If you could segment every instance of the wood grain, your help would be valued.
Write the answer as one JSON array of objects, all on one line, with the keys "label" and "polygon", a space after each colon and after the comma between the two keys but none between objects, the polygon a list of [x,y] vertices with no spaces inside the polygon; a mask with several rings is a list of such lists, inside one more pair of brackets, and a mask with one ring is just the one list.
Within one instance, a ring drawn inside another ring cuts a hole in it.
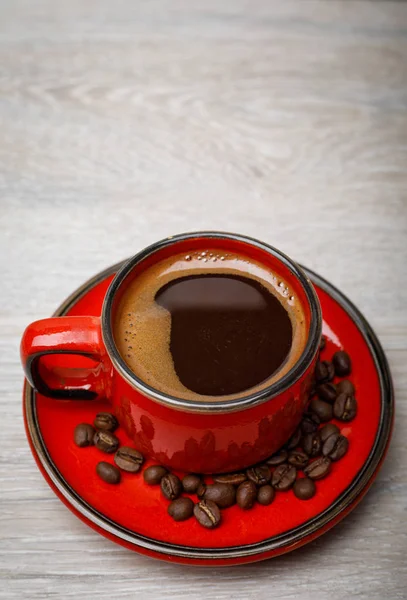
[{"label": "wood grain", "polygon": [[[407,4],[401,2],[224,0],[101,1],[0,0],[0,267],[2,287],[0,314],[0,405],[3,417],[0,459],[0,596],[1,600],[59,598],[172,598],[245,599],[406,598],[407,580],[407,442],[407,174]],[[358,509],[327,535],[295,553],[265,563],[237,568],[202,570],[158,563],[131,553],[103,539],[74,518],[54,496],[36,468],[25,439],[21,411],[22,374],[18,354],[19,339],[26,323],[49,315],[72,290],[96,272],[168,234],[203,228],[222,229],[249,234],[274,244],[336,284],[360,307],[379,334],[392,367],[397,401],[397,417],[391,450],[376,483]]]}]

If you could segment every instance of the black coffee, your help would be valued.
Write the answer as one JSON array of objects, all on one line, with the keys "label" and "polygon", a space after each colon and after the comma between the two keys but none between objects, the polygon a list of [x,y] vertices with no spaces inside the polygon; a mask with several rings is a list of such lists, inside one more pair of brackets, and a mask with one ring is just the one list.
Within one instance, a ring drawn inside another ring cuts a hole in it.
[{"label": "black coffee", "polygon": [[178,254],[160,261],[137,274],[124,292],[115,315],[114,336],[119,351],[130,368],[141,380],[164,393],[183,398],[216,402],[225,396],[242,397],[248,392],[262,389],[285,374],[298,361],[306,342],[306,321],[301,303],[286,281],[262,264],[244,255],[223,253],[215,248],[196,252]]},{"label": "black coffee", "polygon": [[292,325],[289,315],[279,300],[257,281],[240,276],[223,274],[219,275],[197,275],[174,280],[162,287],[155,296],[155,301],[169,312],[171,316],[170,350],[177,375],[183,385],[197,394],[214,396],[234,394],[255,386],[270,377],[282,364],[290,351],[292,340]]}]

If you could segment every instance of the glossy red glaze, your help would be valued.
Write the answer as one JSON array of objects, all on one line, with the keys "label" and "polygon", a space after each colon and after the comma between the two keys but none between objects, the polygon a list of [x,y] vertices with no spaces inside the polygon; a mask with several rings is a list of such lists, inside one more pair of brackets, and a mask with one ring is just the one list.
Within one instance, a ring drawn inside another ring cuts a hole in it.
[{"label": "glossy red glaze", "polygon": [[290,436],[297,426],[306,407],[307,397],[305,391],[309,386],[313,362],[306,374],[287,391],[267,402],[250,409],[224,414],[197,414],[178,411],[158,404],[135,391],[126,381],[116,376],[114,380],[113,403],[119,422],[123,423],[132,440],[140,451],[173,468],[205,473],[231,471],[248,466],[265,458],[279,448]]},{"label": "glossy red glaze", "polygon": [[[222,511],[223,523],[218,529],[210,531],[203,528],[193,519],[180,523],[174,522],[166,512],[167,502],[162,496],[158,487],[148,487],[141,476],[123,473],[123,482],[118,486],[110,486],[96,477],[95,468],[99,460],[113,460],[94,448],[77,448],[73,442],[73,428],[80,422],[92,422],[97,411],[110,409],[103,401],[85,402],[56,401],[36,393],[34,401],[42,441],[56,470],[63,482],[60,490],[46,471],[30,435],[29,439],[38,464],[50,484],[65,504],[86,523],[110,539],[144,554],[172,562],[191,563],[209,566],[246,563],[267,558],[293,550],[325,532],[346,515],[362,497],[373,480],[375,472],[351,503],[344,501],[338,513],[331,519],[315,527],[294,542],[271,550],[249,554],[250,545],[271,540],[308,523],[324,514],[351,486],[368,459],[376,440],[383,409],[378,375],[373,358],[361,332],[343,308],[324,291],[317,288],[324,316],[324,334],[328,336],[328,342],[321,358],[328,360],[337,349],[344,348],[351,354],[353,365],[351,379],[357,388],[358,414],[351,423],[337,423],[350,442],[349,452],[342,460],[334,464],[331,475],[317,483],[317,495],[311,500],[304,503],[295,497],[292,491],[277,494],[274,502],[269,506],[256,505],[252,510],[243,512],[236,506]],[[121,538],[119,527],[151,540],[174,544],[173,548],[211,549],[218,550],[239,546],[248,551],[238,558],[213,558],[209,556],[197,559],[170,555],[170,553],[154,551]],[[69,315],[96,315],[100,313],[101,305],[109,280],[105,280],[94,287],[69,309]],[[84,502],[110,521],[113,527],[111,531],[91,521],[68,499],[64,490],[68,487]],[[116,431],[122,443],[132,444],[123,429]]]},{"label": "glossy red glaze", "polygon": [[[283,387],[260,403],[230,412],[197,412],[201,408],[184,410],[158,401],[145,394],[136,383],[117,369],[118,365],[103,343],[102,336],[106,340],[109,331],[101,330],[100,319],[90,316],[60,317],[38,321],[28,326],[21,343],[21,355],[27,378],[31,384],[44,395],[59,399],[70,398],[107,398],[127,434],[141,452],[172,468],[204,473],[225,472],[243,468],[264,459],[278,449],[291,435],[297,426],[305,409],[316,359],[319,337],[315,337],[310,355],[300,376],[292,378],[289,387]],[[106,330],[114,318],[114,308],[122,291],[130,281],[151,264],[173,254],[211,247],[240,253],[263,263],[278,276],[283,277],[304,308],[306,325],[309,330],[311,319],[318,321],[318,314],[312,314],[303,285],[288,264],[265,249],[238,238],[214,239],[197,236],[191,239],[171,240],[171,245],[165,245],[136,264],[122,280],[117,290],[112,286],[106,293],[111,300],[113,314],[108,312]],[[85,364],[81,357],[93,359],[93,365]],[[70,355],[79,354],[74,360]]]},{"label": "glossy red glaze", "polygon": [[[104,397],[110,390],[113,367],[103,343],[101,331],[100,318],[93,316],[77,316],[73,317],[57,317],[36,321],[27,327],[21,342],[21,358],[27,378],[31,385],[40,391],[54,397],[64,394],[66,398],[78,396],[83,398],[83,392],[90,394],[95,397]],[[70,360],[64,355],[70,355]]]}]

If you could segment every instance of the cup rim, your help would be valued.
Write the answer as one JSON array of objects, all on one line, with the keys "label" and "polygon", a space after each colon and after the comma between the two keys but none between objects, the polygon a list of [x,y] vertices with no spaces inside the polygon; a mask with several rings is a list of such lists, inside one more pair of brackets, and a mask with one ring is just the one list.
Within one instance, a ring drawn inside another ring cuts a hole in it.
[{"label": "cup rim", "polygon": [[[215,414],[238,411],[256,406],[272,399],[276,396],[284,392],[296,382],[304,373],[312,362],[318,349],[322,332],[322,316],[319,301],[311,282],[299,265],[278,249],[254,238],[245,235],[218,231],[197,231],[170,236],[152,244],[140,251],[124,263],[112,281],[107,291],[103,302],[101,318],[101,325],[102,335],[106,350],[114,367],[125,380],[135,389],[145,396],[163,405],[183,411]],[[310,307],[311,314],[308,338],[304,349],[298,360],[284,376],[268,386],[262,389],[242,397],[213,402],[179,398],[163,392],[149,385],[133,373],[121,356],[115,343],[112,328],[111,320],[114,297],[122,284],[133,268],[148,257],[162,249],[179,242],[198,238],[215,239],[225,239],[242,242],[256,247],[266,252],[281,261],[299,281],[304,291]]]}]

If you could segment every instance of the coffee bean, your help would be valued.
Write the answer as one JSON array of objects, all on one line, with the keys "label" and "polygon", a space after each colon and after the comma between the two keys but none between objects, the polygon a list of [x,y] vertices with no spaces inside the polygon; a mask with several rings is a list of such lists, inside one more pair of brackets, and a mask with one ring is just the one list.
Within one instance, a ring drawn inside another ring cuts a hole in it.
[{"label": "coffee bean", "polygon": [[272,478],[272,484],[275,489],[282,491],[286,491],[290,489],[294,483],[296,478],[296,468],[293,466],[286,463],[277,467],[274,472]]},{"label": "coffee bean", "polygon": [[333,412],[332,405],[317,398],[314,398],[310,403],[309,410],[318,416],[321,422],[322,423],[331,420],[333,416]]},{"label": "coffee bean", "polygon": [[326,383],[318,386],[316,390],[317,394],[319,398],[331,404],[335,401],[338,393],[337,388],[333,383]]},{"label": "coffee bean", "polygon": [[332,360],[335,371],[336,374],[341,377],[349,375],[351,371],[351,360],[347,352],[343,351],[337,351],[333,356]]},{"label": "coffee bean", "polygon": [[112,414],[107,412],[101,412],[96,415],[94,422],[94,426],[96,429],[113,432],[118,428],[119,424],[116,417]]},{"label": "coffee bean", "polygon": [[328,382],[332,380],[335,374],[335,370],[333,364],[328,361],[323,361],[317,363],[315,370],[315,376],[316,382],[320,384]]},{"label": "coffee bean", "polygon": [[205,482],[201,481],[196,492],[198,498],[203,498],[204,494],[205,494],[206,488],[207,486]]},{"label": "coffee bean", "polygon": [[236,498],[236,490],[233,485],[229,484],[221,483],[216,483],[207,485],[203,498],[206,500],[210,500],[214,502],[221,508],[227,508],[235,504]]},{"label": "coffee bean", "polygon": [[308,434],[317,431],[320,424],[320,419],[316,413],[305,413],[301,422],[301,429],[304,434]]},{"label": "coffee bean", "polygon": [[112,484],[118,484],[121,479],[121,474],[118,468],[111,464],[104,461],[100,461],[96,467],[96,471],[100,478],[107,483]]},{"label": "coffee bean", "polygon": [[350,380],[345,379],[345,380],[340,381],[337,385],[337,389],[338,393],[339,394],[343,392],[349,395],[353,395],[355,391],[355,388],[353,384]]},{"label": "coffee bean", "polygon": [[331,423],[329,423],[325,425],[318,431],[321,439],[322,444],[323,443],[332,435],[340,432],[339,428],[335,424]]},{"label": "coffee bean", "polygon": [[326,338],[323,334],[321,337],[319,348],[319,350],[320,352],[324,350],[326,346]]},{"label": "coffee bean", "polygon": [[264,505],[266,506],[271,504],[274,499],[275,495],[275,491],[273,487],[272,486],[267,484],[260,487],[257,492],[257,500],[259,504]]},{"label": "coffee bean", "polygon": [[[265,461],[268,466],[274,467],[279,465],[287,461],[288,456],[288,452],[285,449],[281,450],[277,453],[273,455]],[[299,440],[298,438],[298,442],[294,447],[298,446]]]},{"label": "coffee bean", "polygon": [[182,485],[180,479],[175,475],[171,473],[167,473],[161,480],[160,484],[161,490],[164,496],[169,500],[174,500],[180,496],[182,492]]},{"label": "coffee bean", "polygon": [[217,505],[213,502],[209,500],[202,500],[198,503],[194,505],[194,515],[198,522],[204,527],[212,529],[218,526],[221,520],[221,515],[220,510]]},{"label": "coffee bean", "polygon": [[296,497],[301,500],[307,500],[311,498],[315,495],[316,489],[315,483],[312,479],[306,478],[301,478],[296,481],[293,487],[293,491]]},{"label": "coffee bean", "polygon": [[288,441],[286,445],[287,449],[291,450],[295,448],[299,445],[302,433],[301,428],[302,427],[299,427]]},{"label": "coffee bean", "polygon": [[314,457],[320,454],[322,444],[319,432],[315,432],[305,435],[302,441],[302,446],[305,453],[310,457]]},{"label": "coffee bean", "polygon": [[331,467],[331,460],[326,457],[320,457],[308,465],[304,470],[304,474],[310,478],[314,480],[321,479],[327,475],[330,471]]},{"label": "coffee bean", "polygon": [[[328,361],[324,361],[327,371],[327,376],[328,378],[326,382],[329,382],[333,380],[335,375],[335,369],[332,362]],[[320,383],[325,383],[323,382],[322,382]]]},{"label": "coffee bean", "polygon": [[245,481],[238,487],[236,495],[237,504],[238,504],[240,508],[244,510],[251,509],[254,504],[256,500],[257,494],[257,489],[255,485],[252,481]]},{"label": "coffee bean", "polygon": [[194,509],[194,505],[193,501],[189,498],[183,497],[173,500],[168,506],[167,511],[170,516],[176,521],[183,521],[188,519],[192,516]]},{"label": "coffee bean", "polygon": [[118,449],[119,445],[119,440],[115,435],[110,432],[101,430],[96,432],[94,436],[94,443],[97,448],[103,452],[108,453],[113,453]]},{"label": "coffee bean", "polygon": [[136,450],[130,447],[123,446],[118,449],[115,455],[114,460],[117,466],[121,469],[128,472],[135,473],[139,471],[144,461],[144,458],[142,454]]},{"label": "coffee bean", "polygon": [[266,464],[263,464],[247,469],[246,472],[248,479],[252,481],[255,485],[260,486],[267,484],[271,478],[271,472],[269,468]]},{"label": "coffee bean", "polygon": [[323,446],[322,451],[323,456],[329,457],[332,461],[336,461],[342,458],[346,453],[348,451],[349,443],[348,439],[344,436],[340,434],[336,433],[327,438]]},{"label": "coffee bean", "polygon": [[94,444],[94,439],[95,431],[91,424],[85,423],[81,423],[75,427],[74,434],[74,440],[75,444],[79,447],[85,447],[90,446]]},{"label": "coffee bean", "polygon": [[356,416],[357,410],[357,403],[355,397],[346,393],[342,392],[337,398],[334,404],[333,411],[335,418],[347,422],[352,420]]},{"label": "coffee bean", "polygon": [[156,485],[160,484],[161,480],[168,472],[166,468],[160,465],[152,465],[145,469],[143,473],[143,477],[145,482],[149,485]]},{"label": "coffee bean", "polygon": [[293,450],[288,457],[288,463],[292,465],[298,469],[303,469],[308,463],[309,459],[308,455],[303,452],[299,450]]},{"label": "coffee bean", "polygon": [[242,473],[235,473],[215,475],[213,477],[214,482],[218,483],[222,483],[229,484],[237,486],[248,479],[245,473],[241,472]]},{"label": "coffee bean", "polygon": [[192,474],[187,474],[182,480],[182,484],[183,488],[186,493],[193,494],[197,492],[198,488],[202,481],[200,477],[198,475]]}]

